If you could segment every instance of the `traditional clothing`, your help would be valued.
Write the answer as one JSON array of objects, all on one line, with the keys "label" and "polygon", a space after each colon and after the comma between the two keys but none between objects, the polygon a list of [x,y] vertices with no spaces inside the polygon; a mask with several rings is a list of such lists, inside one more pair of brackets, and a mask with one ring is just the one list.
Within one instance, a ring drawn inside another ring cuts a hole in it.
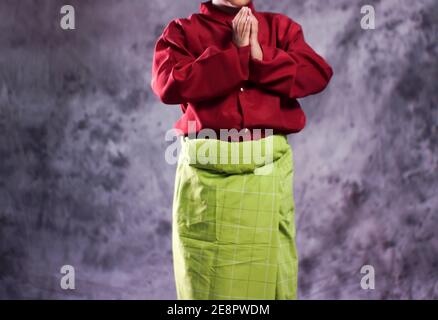
[{"label": "traditional clothing", "polygon": [[179,120],[174,124],[175,128],[185,134],[189,133],[189,122],[196,122],[196,132],[206,128],[218,131],[225,128],[244,129],[269,128],[278,133],[287,134],[299,132],[305,126],[306,117],[297,99],[322,91],[327,85],[333,74],[331,66],[306,43],[301,26],[286,15],[278,13],[257,11],[252,0],[248,5],[259,22],[258,40],[263,52],[263,61],[250,57],[251,45],[237,47],[232,40],[232,22],[234,15],[222,11],[209,1],[200,3],[200,13],[195,13],[186,18],[178,18],[170,22],[156,42],[152,67],[151,89],[165,104],[179,104],[183,113]]},{"label": "traditional clothing", "polygon": [[[176,174],[173,207],[173,247],[174,267],[178,299],[296,299],[298,262],[295,240],[294,205],[292,194],[293,164],[292,152],[285,135],[271,135],[262,139],[239,142],[229,142],[213,139],[196,139],[182,138],[182,145]],[[233,162],[233,153],[237,156]]]},{"label": "traditional clothing", "polygon": [[[306,43],[301,26],[284,14],[256,11],[252,0],[248,5],[259,23],[258,40],[263,53],[263,60],[253,59],[250,45],[239,47],[232,42],[234,14],[222,11],[210,1],[200,3],[200,13],[195,13],[186,18],[177,18],[168,24],[156,43],[152,67],[151,88],[164,104],[179,104],[183,113],[174,126],[182,137],[181,159],[188,158],[195,162],[180,161],[177,168],[173,204],[173,249],[176,286],[179,299],[295,299],[297,295],[297,276],[298,264],[295,240],[294,203],[292,191],[293,166],[291,149],[286,138],[287,134],[299,132],[305,126],[306,118],[297,99],[323,91],[334,73],[329,64]],[[256,129],[272,129],[274,134],[255,140],[230,142],[217,139],[191,139],[186,136],[203,129],[210,129],[217,133],[222,129],[231,129],[253,133]],[[255,147],[259,142],[264,146],[272,144],[272,151],[263,154],[264,164],[250,159],[247,152],[239,156],[240,163],[213,162],[204,160],[233,158],[233,147],[221,152],[222,147],[236,146],[241,152],[247,146]],[[191,153],[199,147],[209,149],[208,158]]]}]

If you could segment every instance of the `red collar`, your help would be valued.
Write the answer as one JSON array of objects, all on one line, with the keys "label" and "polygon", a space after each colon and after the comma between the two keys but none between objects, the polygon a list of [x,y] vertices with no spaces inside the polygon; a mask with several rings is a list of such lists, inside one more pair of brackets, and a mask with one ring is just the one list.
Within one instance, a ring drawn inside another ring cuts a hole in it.
[{"label": "red collar", "polygon": [[[237,14],[238,10],[236,10],[236,13],[228,13],[221,10],[214,5],[213,4],[211,0],[200,3],[199,12],[210,17],[222,23],[224,23],[230,26],[235,15]],[[253,0],[248,3],[247,7],[249,7],[254,14],[256,11],[253,3],[254,1]]]}]

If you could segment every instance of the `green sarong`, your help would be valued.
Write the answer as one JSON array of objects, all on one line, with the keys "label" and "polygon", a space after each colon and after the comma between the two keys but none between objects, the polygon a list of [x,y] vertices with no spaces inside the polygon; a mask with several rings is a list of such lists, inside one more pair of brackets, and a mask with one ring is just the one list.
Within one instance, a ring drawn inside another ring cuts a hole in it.
[{"label": "green sarong", "polygon": [[[174,271],[178,299],[296,299],[298,263],[295,239],[294,204],[292,189],[293,169],[293,161],[292,150],[288,143],[286,136],[276,134],[257,140],[238,142],[229,142],[213,139],[191,139],[183,137],[176,173],[173,206],[173,247]],[[248,148],[260,150],[255,160],[254,151],[248,154]],[[239,150],[237,158],[231,158],[235,151]]]}]

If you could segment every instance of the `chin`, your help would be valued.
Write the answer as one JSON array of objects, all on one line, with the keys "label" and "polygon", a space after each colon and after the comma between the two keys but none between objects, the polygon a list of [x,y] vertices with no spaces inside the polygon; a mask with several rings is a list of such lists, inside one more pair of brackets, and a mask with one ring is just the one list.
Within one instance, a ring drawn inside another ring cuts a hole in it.
[{"label": "chin", "polygon": [[251,1],[252,0],[229,0],[228,2],[234,7],[240,7],[248,5]]}]

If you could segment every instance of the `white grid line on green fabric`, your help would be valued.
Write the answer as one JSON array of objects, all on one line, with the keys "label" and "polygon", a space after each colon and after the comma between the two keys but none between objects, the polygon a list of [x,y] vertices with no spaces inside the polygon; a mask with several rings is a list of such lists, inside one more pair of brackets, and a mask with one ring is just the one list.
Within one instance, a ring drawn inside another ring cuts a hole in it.
[{"label": "white grid line on green fabric", "polygon": [[[262,230],[262,231],[266,230],[267,231],[271,231],[275,228],[261,227],[253,226],[255,227],[243,226],[238,226],[228,223],[217,223],[215,224],[221,227],[223,226],[231,228],[240,229],[249,229],[251,230],[255,228],[258,230]],[[208,224],[212,224],[216,223],[212,220],[213,221],[206,220],[208,221],[202,221],[202,223]],[[224,240],[223,242],[225,242]]]},{"label": "white grid line on green fabric", "polygon": [[[278,263],[262,262],[249,262],[248,264],[254,265],[273,266],[277,266],[278,264]],[[218,258],[217,261],[222,262],[228,263],[231,262],[235,262],[239,263],[242,261],[237,261],[232,259]],[[285,260],[281,262],[280,263],[281,264],[288,264],[292,262],[294,262],[294,260]],[[199,254],[191,252],[191,256],[196,256],[202,258],[201,254]],[[186,248],[191,249],[197,249],[199,248],[188,247],[190,246],[185,246]],[[244,280],[246,279],[241,279]]]},{"label": "white grid line on green fabric", "polygon": [[[252,212],[261,211],[261,212],[265,211],[267,212],[271,212],[270,210],[254,209],[246,208],[242,208],[243,215],[244,214],[250,214],[245,212],[248,212],[246,211]],[[221,208],[232,210],[239,210],[239,208],[232,207],[226,206],[221,206]],[[192,202],[196,202],[195,200],[191,199],[186,199]],[[209,207],[218,207],[214,205],[212,206]]]},{"label": "white grid line on green fabric", "polygon": [[[217,263],[219,260],[219,246],[216,246],[215,261],[215,265],[217,265]],[[225,193],[224,191],[223,195],[221,203],[222,203],[222,207],[220,213],[223,214],[224,208],[223,208],[225,203],[224,198],[225,200]],[[215,295],[213,291],[214,290],[210,290],[209,292],[210,296],[213,292],[213,295]],[[216,283],[215,281],[211,281],[212,284],[216,285]],[[214,274],[214,278],[216,279],[217,275],[218,274]],[[227,297],[228,299],[232,297]],[[221,228],[223,227],[221,226],[220,226]]]},{"label": "white grid line on green fabric", "polygon": [[[275,219],[275,215],[274,208],[278,201],[283,201],[288,195],[283,195],[282,199],[279,199],[278,192],[275,192],[275,181],[273,184],[274,192],[254,192],[248,191],[244,192],[227,188],[216,188],[217,190],[226,191],[222,193],[223,198],[225,198],[228,192],[233,192],[240,193],[242,200],[245,194],[252,195],[257,195],[257,208],[261,199],[261,195],[267,195],[275,197],[271,201],[271,210],[263,210],[243,208],[242,209],[243,201],[239,201],[239,208],[234,208],[234,206],[225,206],[225,201],[221,202],[222,206],[213,206],[218,209],[222,208],[222,212],[223,214],[225,209],[234,210],[239,210],[239,224],[244,214],[250,214],[255,211],[257,218],[259,214],[264,213],[271,214],[271,219]],[[223,279],[245,281],[248,285],[248,282],[261,282],[265,284],[263,296],[266,298],[266,290],[268,277],[268,269],[265,269],[265,281],[250,280],[250,275],[251,267],[255,265],[272,266],[277,266],[286,264],[291,265],[294,261],[287,258],[291,256],[292,251],[288,250],[287,247],[293,248],[290,245],[290,240],[286,239],[289,234],[286,233],[284,241],[279,240],[275,247],[279,249],[286,247],[287,251],[291,251],[284,256],[271,257],[271,252],[274,246],[270,245],[265,249],[268,250],[267,261],[249,263],[249,271],[247,279],[235,279],[234,266],[232,267],[231,278],[224,277]],[[237,242],[240,242],[240,231],[246,230],[250,231],[254,229],[263,230],[267,230],[269,233],[270,242],[272,243],[273,236],[275,235],[274,228],[274,223],[271,222],[271,228],[261,227],[257,227],[257,220],[254,227],[246,226],[236,226],[235,224],[222,222],[217,224],[221,230],[225,227],[228,232],[231,230],[237,230]],[[217,253],[214,257],[214,261],[218,262],[222,261],[226,261],[234,263],[236,262],[236,246],[232,252],[233,258],[229,259],[220,258],[219,250],[219,246],[216,246],[217,250]],[[217,293],[210,291],[200,290],[195,286],[192,291],[197,292],[208,293],[210,297],[216,297],[229,298],[232,296]],[[202,245],[200,250],[198,246],[197,248],[192,248],[196,251],[200,252],[201,261],[205,252],[204,250],[208,250],[208,246]],[[241,296],[234,295],[233,298],[242,299],[260,299],[260,296],[253,297],[246,295]],[[292,276],[273,283],[282,283],[288,281],[294,281],[295,277]],[[205,220],[200,223],[206,224],[215,223],[215,219],[211,219],[211,221]],[[199,231],[203,231],[204,234],[208,234],[209,228],[200,228]],[[286,162],[282,161],[277,168],[286,166]],[[252,260],[254,246],[251,246],[250,255]],[[280,230],[276,230],[280,227],[280,220],[275,226],[277,227],[275,231],[277,232]],[[224,241],[223,244],[231,245],[234,243]],[[223,278],[219,274],[212,278]],[[245,185],[241,187],[245,191]],[[193,256],[197,253],[191,252]],[[254,232],[253,238],[257,235]],[[246,287],[248,293],[249,286]],[[233,233],[227,233],[232,236]],[[258,186],[260,191],[260,183]],[[210,186],[202,186],[207,188]],[[187,249],[189,249],[186,244],[185,245]],[[270,262],[274,260],[274,264]],[[211,197],[207,196],[209,200]],[[213,264],[217,266],[217,263]],[[199,268],[199,264],[196,266]],[[291,275],[287,273],[286,275]]]},{"label": "white grid line on green fabric", "polygon": [[209,295],[223,298],[223,300],[232,299],[239,299],[243,300],[247,299],[252,300],[265,300],[259,297],[247,296],[231,296],[214,293],[205,291],[206,290],[193,290],[193,292],[204,293],[209,293]]},{"label": "white grid line on green fabric", "polygon": [[[280,237],[279,233],[276,234],[277,246],[279,251],[277,251],[276,261],[277,265],[276,270],[276,286],[274,295],[277,299],[278,291],[282,289],[280,285],[281,281],[279,281],[281,274],[280,261],[283,257],[277,253],[280,252],[282,247],[280,243]],[[281,200],[282,202],[281,196],[278,196],[278,199],[276,196],[276,201],[278,201],[278,203],[276,202],[277,207],[278,211],[278,216],[281,217]],[[275,183],[274,185],[274,189],[280,193],[284,190],[283,187],[284,180],[283,179],[279,179],[279,189],[275,189]],[[280,228],[281,222],[279,217],[277,220],[278,229],[280,230]],[[285,172],[282,169],[281,162],[278,167],[281,172]]]},{"label": "white grid line on green fabric", "polygon": [[[214,189],[218,191],[222,191],[238,193],[240,194],[243,191],[239,190],[231,189],[217,187],[215,186],[209,186],[205,185],[204,188],[209,189]],[[243,193],[247,194],[266,195],[273,195],[276,193],[268,192],[260,192],[246,191]],[[184,199],[189,200],[194,200],[191,198],[189,198],[182,196]],[[276,177],[274,176],[269,176],[274,178]],[[236,209],[238,209],[237,207]]]},{"label": "white grid line on green fabric", "polygon": [[[230,288],[234,284],[233,280],[237,280],[242,281],[246,280],[247,290],[248,291],[250,282],[258,282],[266,285],[265,281],[268,279],[258,281],[254,280],[242,279],[234,279],[234,268],[235,264],[239,262],[235,258],[235,250],[234,252],[234,256],[230,263],[233,263],[232,270],[232,275],[230,279],[229,277],[215,276],[218,278],[230,280]],[[232,224],[220,223],[218,224],[222,225],[226,225],[229,229],[234,227],[239,233],[240,229],[246,229],[253,230],[255,227],[254,233],[254,237],[256,233],[255,231],[260,229],[267,230],[272,234],[273,230],[273,227],[269,228],[257,227],[257,225],[254,227],[237,226]],[[261,263],[249,263],[249,268],[254,265],[261,265],[267,267],[271,265],[268,260]],[[272,208],[271,206],[271,210],[255,210],[257,215],[264,212],[270,214],[271,219],[273,215]],[[243,195],[247,192],[245,192],[246,179],[244,178],[240,199],[243,199]],[[241,218],[242,209],[243,201],[239,201],[239,218]],[[258,203],[260,200],[260,196],[261,192],[254,192],[257,196]],[[231,296],[232,289],[230,291],[230,297],[236,298],[236,296]],[[225,259],[217,259],[223,262]],[[231,189],[224,189],[225,192]],[[234,210],[237,210],[237,208],[230,208]],[[240,237],[236,237],[238,242]],[[231,260],[226,258],[226,262]],[[270,284],[275,284],[275,282],[270,282]],[[270,193],[264,193],[266,194],[273,195]],[[275,201],[272,198],[271,196],[271,201]],[[266,297],[266,293],[264,293],[264,297]],[[277,266],[274,263],[273,266]],[[223,208],[228,208],[224,206]],[[266,258],[269,259],[269,256]],[[260,189],[260,183],[259,186]]]},{"label": "white grid line on green fabric", "polygon": [[[272,212],[269,210],[265,210],[249,209],[244,209],[243,207],[242,212],[242,214],[245,215],[249,215],[258,211],[264,213],[268,213]],[[238,210],[238,208],[230,207],[221,206],[221,208],[229,210]],[[202,222],[206,222],[213,221],[213,219],[207,219]],[[216,208],[217,208],[217,206],[211,206],[209,207]]]},{"label": "white grid line on green fabric", "polygon": [[[246,191],[245,194],[249,194],[266,195],[274,195],[273,193],[267,192],[256,192]],[[224,191],[229,192],[241,193],[241,191],[230,189],[220,188],[216,188],[216,190]]]},{"label": "white grid line on green fabric", "polygon": [[[264,212],[270,214],[271,220],[274,218],[274,213],[273,211],[275,203],[275,199],[277,194],[276,192],[271,193],[265,192],[253,192],[258,195],[257,199],[260,203],[260,194],[265,194],[274,195],[274,197],[270,197],[271,205],[271,210],[252,210],[256,211],[257,215]],[[242,229],[246,229],[253,230],[254,228],[255,227],[237,226],[232,224],[222,223],[215,223],[229,228],[233,228],[238,230]],[[271,246],[269,246],[267,261],[260,263],[254,263],[249,265],[277,266],[277,264],[272,264],[268,262],[270,258],[269,256],[270,252]],[[269,228],[258,227],[256,226],[255,228],[261,230],[268,230],[270,235],[271,241],[272,241],[273,230],[274,231],[273,227]],[[266,288],[268,280],[267,279],[267,269],[265,272],[266,276],[264,281],[257,281],[251,280],[249,281],[264,283],[265,287],[264,297],[266,297]],[[233,279],[233,275],[231,278],[216,276],[216,278],[219,278],[231,280],[246,280],[244,279]],[[243,194],[245,194],[245,189],[243,185],[241,196],[241,200],[242,198]],[[239,211],[242,207],[243,202],[241,201],[240,202]],[[216,258],[216,261],[223,261],[226,259],[220,259]],[[231,262],[236,263],[235,259],[232,259]],[[228,207],[222,206],[223,210]],[[225,200],[221,202],[225,205]],[[227,194],[223,193],[224,198]],[[238,208],[230,208],[235,210]],[[276,184],[273,184],[274,189]],[[222,190],[228,190],[227,188]],[[273,225],[272,221],[271,223],[272,227]],[[274,283],[273,281],[268,283]],[[214,221],[209,222],[213,223]],[[230,261],[228,258],[227,261]],[[260,183],[259,186],[260,189]]]},{"label": "white grid line on green fabric", "polygon": [[[285,252],[284,256],[279,257],[278,271],[281,272],[280,277],[277,281],[278,287],[287,290],[282,294],[290,295],[293,291],[296,297],[297,276],[298,266],[298,259],[295,242],[295,236],[291,238],[289,233],[285,234],[280,232],[279,235],[280,239],[279,244],[280,248],[282,248],[281,252]],[[282,208],[280,206],[280,213],[284,213],[285,220],[278,222],[280,227],[282,222],[286,221],[291,223],[292,228],[295,228],[295,205],[293,195],[293,166],[290,173],[290,181],[288,180],[282,182],[283,197],[281,198],[280,203],[291,201],[291,205],[287,207],[286,212],[282,212]],[[286,160],[279,165],[287,175],[288,174],[287,169],[288,169]],[[296,274],[285,272],[284,266],[294,269]],[[291,163],[294,160],[290,157]],[[288,282],[287,286],[283,285]],[[286,184],[290,182],[290,186]]]},{"label": "white grid line on green fabric", "polygon": [[[251,271],[253,270],[252,265],[254,264],[251,264],[249,269],[247,281],[251,278]],[[255,222],[256,227],[257,225],[258,219],[260,211],[261,210],[257,210]],[[252,260],[254,253],[254,246],[251,246],[251,249],[250,254]],[[257,209],[259,206],[260,200],[260,196],[258,196],[257,199]],[[259,183],[258,186],[258,191],[260,195],[260,193],[261,183]],[[256,232],[254,232],[253,238],[253,242],[255,242]],[[249,287],[248,285],[247,287],[247,291],[246,292],[248,296]]]},{"label": "white grid line on green fabric", "polygon": [[[231,284],[233,280],[241,281],[249,283],[261,283],[265,284],[265,281],[261,280],[249,279],[251,280],[237,278],[233,277],[229,277],[218,275],[216,275],[215,278],[217,279],[228,280],[232,280],[231,282]],[[272,285],[277,283],[277,281],[273,280],[275,281],[267,281],[269,282],[267,283]],[[231,294],[230,296],[232,296]]]},{"label": "white grid line on green fabric", "polygon": [[[240,200],[239,216],[239,220],[238,224],[240,225],[241,219],[241,215],[243,202],[242,200],[245,189],[246,181],[247,177],[245,174],[243,177],[244,180],[242,184],[241,196]],[[232,276],[231,276],[233,279],[234,275],[235,268],[234,268],[236,261],[233,261],[232,272],[231,271]],[[240,228],[238,228],[236,234],[236,242],[239,243],[239,234]],[[235,246],[233,252],[233,260],[235,260],[236,256],[237,246]],[[231,295],[233,284],[233,282],[231,282],[230,289],[230,295]]]},{"label": "white grid line on green fabric", "polygon": [[[200,261],[203,261],[204,255],[204,247],[202,244],[201,247]],[[207,227],[204,231],[204,237],[207,237],[208,235],[208,231]],[[211,189],[208,189],[207,199],[209,199],[209,194],[210,196]],[[201,270],[197,271],[200,273],[203,271]],[[201,281],[202,280],[199,280],[199,284]]]},{"label": "white grid line on green fabric", "polygon": [[[281,265],[286,264],[290,265],[294,263],[294,259],[290,260],[288,258],[288,260],[275,263],[263,262],[253,262],[249,263],[251,267],[253,265],[273,266],[277,266]],[[191,253],[192,256],[200,256],[202,260],[204,246],[200,249],[199,248],[186,246],[187,249],[191,249],[200,250],[202,253],[200,254],[199,254],[192,252]],[[239,263],[241,261],[236,261],[236,259],[227,259],[216,257],[216,261],[225,262]],[[246,281],[248,282],[248,279],[234,279],[234,277],[229,278],[227,277],[216,276],[216,278],[226,279],[231,280],[235,280]],[[278,247],[284,247],[290,245],[287,241],[281,241],[281,242]],[[250,280],[249,281],[250,282],[272,283],[272,282],[267,281],[266,277],[264,281]],[[284,281],[295,280],[293,279],[295,278],[291,277],[278,282],[279,283],[286,282]],[[269,245],[269,249],[273,248]],[[271,240],[273,238],[272,237],[273,233],[271,236]],[[252,249],[255,246],[251,246]],[[202,274],[202,271],[199,272]]]},{"label": "white grid line on green fabric", "polygon": [[[275,208],[274,207],[276,200],[275,180],[275,174],[273,177],[273,194],[274,198],[272,200],[272,208],[271,210],[273,214],[272,213],[272,218],[273,220],[275,216],[274,211]],[[266,299],[267,276],[268,278],[268,268],[266,268],[265,273],[265,279],[264,296]],[[272,237],[274,233],[271,228],[270,233],[270,239],[269,243],[272,244]],[[269,246],[267,255],[268,259],[271,259],[270,255],[271,247],[272,246]],[[271,225],[274,225],[272,222]]]}]

